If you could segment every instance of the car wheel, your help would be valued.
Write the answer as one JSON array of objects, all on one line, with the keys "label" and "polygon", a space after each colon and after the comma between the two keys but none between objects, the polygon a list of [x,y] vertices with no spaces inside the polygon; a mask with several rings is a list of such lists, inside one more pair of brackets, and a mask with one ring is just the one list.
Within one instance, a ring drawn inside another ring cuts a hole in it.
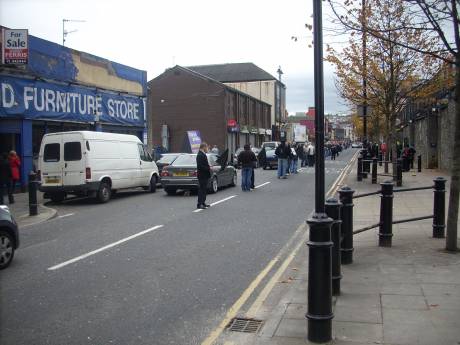
[{"label": "car wheel", "polygon": [[65,193],[52,193],[51,195],[50,193],[50,198],[52,201],[57,203],[62,202],[65,198]]},{"label": "car wheel", "polygon": [[14,242],[12,237],[8,232],[1,230],[0,231],[0,269],[4,269],[10,265],[14,256]]},{"label": "car wheel", "polygon": [[101,182],[97,195],[97,198],[99,202],[104,203],[108,202],[110,200],[111,196],[111,189],[110,185],[106,182]]},{"label": "car wheel", "polygon": [[237,173],[235,172],[233,176],[232,181],[230,184],[230,187],[231,185],[233,187],[237,185]]},{"label": "car wheel", "polygon": [[174,195],[176,194],[176,190],[175,188],[171,188],[165,187],[164,189],[168,196],[169,195]]},{"label": "car wheel", "polygon": [[210,192],[213,194],[217,193],[218,189],[218,181],[216,176],[215,175],[212,179],[211,184],[211,188]]},{"label": "car wheel", "polygon": [[157,180],[158,180],[156,175],[152,175],[150,182],[150,187],[149,189],[150,193],[154,193],[156,192],[156,188]]},{"label": "car wheel", "polygon": [[263,170],[267,170],[267,166],[265,164],[263,167]]}]

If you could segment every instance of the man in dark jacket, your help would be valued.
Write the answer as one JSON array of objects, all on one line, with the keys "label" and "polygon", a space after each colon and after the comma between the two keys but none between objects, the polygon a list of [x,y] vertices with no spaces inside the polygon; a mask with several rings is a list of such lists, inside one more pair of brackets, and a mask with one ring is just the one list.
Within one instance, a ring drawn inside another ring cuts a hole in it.
[{"label": "man in dark jacket", "polygon": [[3,153],[0,157],[0,205],[4,205],[4,197],[5,191],[7,192],[10,205],[15,202],[13,197],[11,185],[12,175],[7,153]]},{"label": "man in dark jacket", "polygon": [[257,162],[257,158],[254,153],[250,148],[249,144],[244,145],[244,150],[239,153],[238,158],[238,162],[242,167],[242,182],[241,186],[243,191],[250,191],[251,187],[251,178],[255,163]]},{"label": "man in dark jacket", "polygon": [[286,143],[285,141],[281,141],[281,144],[276,148],[275,153],[278,159],[278,173],[277,171],[278,178],[281,178],[286,179],[286,175],[288,167],[288,160],[290,153],[290,149]]},{"label": "man in dark jacket", "polygon": [[205,203],[206,199],[207,190],[208,182],[211,176],[211,170],[208,159],[206,154],[208,151],[208,145],[204,142],[200,144],[200,148],[196,158],[197,166],[197,175],[199,183],[198,197],[197,206],[198,209],[205,209],[211,206]]}]

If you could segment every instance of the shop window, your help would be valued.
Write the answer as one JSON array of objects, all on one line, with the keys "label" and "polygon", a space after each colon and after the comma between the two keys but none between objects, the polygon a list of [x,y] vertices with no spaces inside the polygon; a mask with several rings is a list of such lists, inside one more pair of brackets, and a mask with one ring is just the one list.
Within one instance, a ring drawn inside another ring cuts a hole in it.
[{"label": "shop window", "polygon": [[77,161],[81,160],[82,155],[80,142],[68,142],[64,144],[64,160],[67,161]]},{"label": "shop window", "polygon": [[58,143],[54,143],[52,144],[46,144],[44,148],[44,161],[47,162],[58,162],[60,159],[60,144]]}]

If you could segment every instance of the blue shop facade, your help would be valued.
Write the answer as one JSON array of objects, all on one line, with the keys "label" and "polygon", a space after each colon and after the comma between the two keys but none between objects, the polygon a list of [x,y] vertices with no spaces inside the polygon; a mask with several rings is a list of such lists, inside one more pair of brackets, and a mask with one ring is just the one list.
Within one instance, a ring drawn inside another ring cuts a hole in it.
[{"label": "blue shop facade", "polygon": [[21,185],[26,186],[28,173],[36,167],[41,140],[45,133],[80,130],[92,130],[137,135],[141,141],[146,142],[147,132],[146,123],[145,98],[147,87],[147,79],[146,72],[116,63],[88,54],[76,51],[29,35],[29,60],[27,66],[14,66],[0,65],[0,153],[16,150],[21,159]]}]

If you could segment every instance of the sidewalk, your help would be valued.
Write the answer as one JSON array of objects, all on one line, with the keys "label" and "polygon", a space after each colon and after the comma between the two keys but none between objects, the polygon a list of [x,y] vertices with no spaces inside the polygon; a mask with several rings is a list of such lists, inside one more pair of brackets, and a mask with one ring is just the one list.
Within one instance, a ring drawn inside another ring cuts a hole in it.
[{"label": "sidewalk", "polygon": [[[24,227],[43,222],[56,216],[57,212],[55,209],[48,207],[44,206],[43,193],[37,191],[38,211],[38,215],[34,216],[29,216],[29,196],[27,192],[21,193],[14,194],[15,203],[10,205],[11,204],[6,203],[14,217],[20,229]],[[9,201],[6,195],[5,197],[5,201]]]},{"label": "sidewalk", "polygon": [[[444,252],[445,239],[432,239],[432,219],[393,225],[393,246],[389,248],[378,248],[378,228],[354,235],[354,263],[342,266],[341,295],[333,298],[333,344],[343,345],[374,344],[401,344],[460,345],[460,255]],[[240,344],[294,345],[308,344],[305,314],[307,310],[307,290],[308,248],[303,244],[296,256],[257,313],[255,319],[262,320],[263,324],[257,334],[225,331],[215,344],[233,345]],[[396,193],[394,200],[394,220],[432,214],[433,196],[432,189],[412,192]],[[354,199],[354,229],[379,222],[380,199],[379,195]],[[434,177],[441,176],[438,172],[426,170],[421,173],[408,172],[403,174],[403,187],[430,186]],[[355,194],[376,191],[380,186],[371,184],[370,178],[356,182],[356,165],[343,183],[355,190]],[[382,182],[389,178],[379,177],[378,182]]]}]

